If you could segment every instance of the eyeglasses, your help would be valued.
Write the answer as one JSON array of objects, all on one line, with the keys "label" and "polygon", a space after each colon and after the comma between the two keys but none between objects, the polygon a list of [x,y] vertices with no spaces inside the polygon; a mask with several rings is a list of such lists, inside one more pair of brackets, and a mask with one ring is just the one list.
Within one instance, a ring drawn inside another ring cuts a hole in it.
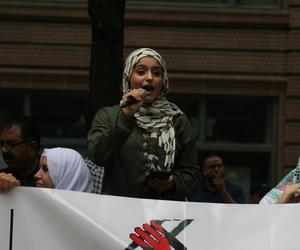
[{"label": "eyeglasses", "polygon": [[11,149],[19,145],[27,143],[33,141],[33,139],[27,139],[29,140],[25,140],[18,142],[8,141],[4,141],[0,140],[0,144],[1,148],[5,146],[6,148],[10,148]]},{"label": "eyeglasses", "polygon": [[207,168],[212,170],[218,168],[222,168],[223,166],[223,164],[213,164],[215,165],[211,165],[207,166]]}]

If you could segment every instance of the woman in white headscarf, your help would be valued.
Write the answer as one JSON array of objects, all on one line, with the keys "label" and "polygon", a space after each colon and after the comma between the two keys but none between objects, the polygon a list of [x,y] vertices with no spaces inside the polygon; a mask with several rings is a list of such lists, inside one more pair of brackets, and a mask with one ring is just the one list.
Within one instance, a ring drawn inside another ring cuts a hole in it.
[{"label": "woman in white headscarf", "polygon": [[100,109],[96,115],[88,135],[89,145],[88,153],[91,160],[105,168],[104,185],[104,192],[108,194],[144,198],[183,200],[196,187],[199,175],[198,171],[196,149],[192,134],[192,129],[187,118],[175,104],[168,101],[165,96],[169,87],[169,83],[165,61],[155,50],[148,48],[142,48],[132,52],[127,58],[123,74],[123,95],[120,105]]},{"label": "woman in white headscarf", "polygon": [[45,149],[42,154],[40,161],[40,170],[35,174],[36,184],[37,187],[52,188],[58,189],[78,191],[87,192],[92,192],[93,183],[91,175],[89,170],[84,160],[80,154],[76,151],[72,149],[68,148],[64,148],[56,147],[58,148]]},{"label": "woman in white headscarf", "polygon": [[[80,154],[76,151],[72,149],[68,148],[59,148],[45,149],[43,152],[39,164],[40,168],[34,177],[36,181],[36,187],[51,188],[67,190],[86,192],[93,192],[93,182],[91,174],[84,160]],[[7,174],[3,180],[1,189],[3,192],[7,192],[11,189],[16,186],[20,186],[20,181],[10,174]]]}]

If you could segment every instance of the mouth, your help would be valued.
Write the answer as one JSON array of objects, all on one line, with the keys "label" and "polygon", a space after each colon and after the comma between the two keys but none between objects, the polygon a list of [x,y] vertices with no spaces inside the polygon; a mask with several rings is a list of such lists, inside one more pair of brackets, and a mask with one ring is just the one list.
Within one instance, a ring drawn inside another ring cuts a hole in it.
[{"label": "mouth", "polygon": [[36,187],[44,187],[42,184],[37,182],[36,185]]},{"label": "mouth", "polygon": [[150,85],[146,85],[142,87],[143,89],[149,92],[153,91],[154,90],[153,86]]}]

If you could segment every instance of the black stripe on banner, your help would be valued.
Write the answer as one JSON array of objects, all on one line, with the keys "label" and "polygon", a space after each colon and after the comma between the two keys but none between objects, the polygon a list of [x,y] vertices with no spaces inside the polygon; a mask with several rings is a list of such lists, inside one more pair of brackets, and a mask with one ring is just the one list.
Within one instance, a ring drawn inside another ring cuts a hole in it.
[{"label": "black stripe on banner", "polygon": [[10,214],[10,233],[9,246],[9,250],[12,250],[13,236],[13,227],[14,213],[14,209],[11,209]]}]

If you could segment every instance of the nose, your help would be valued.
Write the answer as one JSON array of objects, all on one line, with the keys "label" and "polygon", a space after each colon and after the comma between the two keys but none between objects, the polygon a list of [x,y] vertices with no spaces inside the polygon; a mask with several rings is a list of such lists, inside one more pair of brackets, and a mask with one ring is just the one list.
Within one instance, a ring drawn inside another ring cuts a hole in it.
[{"label": "nose", "polygon": [[219,173],[221,171],[221,167],[219,166],[215,166],[214,171],[216,172],[214,173]]},{"label": "nose", "polygon": [[150,69],[147,73],[146,80],[148,81],[152,81],[153,80],[153,76],[151,71]]},{"label": "nose", "polygon": [[41,168],[34,176],[35,179],[37,180],[41,178]]}]

